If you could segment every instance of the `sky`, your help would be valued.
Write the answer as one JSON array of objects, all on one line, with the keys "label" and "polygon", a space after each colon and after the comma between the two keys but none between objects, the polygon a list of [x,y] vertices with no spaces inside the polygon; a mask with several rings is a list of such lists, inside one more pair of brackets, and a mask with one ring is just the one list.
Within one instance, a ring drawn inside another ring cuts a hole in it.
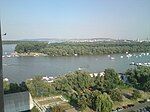
[{"label": "sky", "polygon": [[136,39],[138,38],[143,39],[150,38],[150,0],[0,0],[0,15],[2,23],[2,32],[8,35],[2,38],[9,40],[24,39],[47,38],[72,39],[83,38],[103,38],[126,39]]}]

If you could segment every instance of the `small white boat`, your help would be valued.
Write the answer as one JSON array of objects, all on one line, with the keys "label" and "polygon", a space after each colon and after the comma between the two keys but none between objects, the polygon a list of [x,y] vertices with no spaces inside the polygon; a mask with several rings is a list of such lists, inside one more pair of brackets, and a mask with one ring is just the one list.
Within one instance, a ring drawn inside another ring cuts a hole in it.
[{"label": "small white boat", "polygon": [[78,56],[78,54],[74,54],[74,56]]},{"label": "small white boat", "polygon": [[9,82],[9,79],[8,78],[4,78],[3,80]]},{"label": "small white boat", "polygon": [[138,63],[136,64],[141,66],[142,64],[143,63]]},{"label": "small white boat", "polygon": [[148,63],[144,63],[144,65],[148,65]]},{"label": "small white boat", "polygon": [[111,61],[112,60],[116,59],[114,57],[110,57]]},{"label": "small white boat", "polygon": [[120,58],[123,58],[123,56],[120,56]]},{"label": "small white boat", "polygon": [[135,62],[131,62],[131,65],[135,65]]},{"label": "small white boat", "polygon": [[110,57],[110,55],[107,56]]},{"label": "small white boat", "polygon": [[10,58],[11,56],[12,55],[7,55],[7,58]]},{"label": "small white boat", "polygon": [[133,57],[131,56],[133,55],[129,54],[125,56],[128,58]]},{"label": "small white boat", "polygon": [[79,67],[78,70],[82,70],[83,69]]}]

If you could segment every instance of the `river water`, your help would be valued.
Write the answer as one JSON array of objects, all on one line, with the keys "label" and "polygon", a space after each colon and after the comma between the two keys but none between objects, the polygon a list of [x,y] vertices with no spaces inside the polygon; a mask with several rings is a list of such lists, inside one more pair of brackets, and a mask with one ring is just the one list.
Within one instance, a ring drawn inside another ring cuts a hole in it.
[{"label": "river water", "polygon": [[[91,72],[99,72],[103,71],[107,68],[113,68],[118,72],[123,72],[127,70],[127,69],[135,66],[129,64],[132,62],[142,62],[140,63],[150,62],[150,55],[142,55],[140,58],[139,54],[131,54],[134,55],[129,58],[126,57],[126,54],[113,54],[115,55],[110,55],[116,59],[111,60],[107,55],[99,56],[91,56],[63,57],[19,57],[3,58],[3,71],[4,77],[7,77],[10,81],[14,82],[18,82],[23,81],[36,75],[53,76],[63,75],[64,74],[73,71],[78,70],[80,67],[83,71],[84,70]],[[3,54],[6,55],[11,53],[14,52],[15,46],[16,45],[3,45]],[[120,57],[123,56],[123,58]]]}]

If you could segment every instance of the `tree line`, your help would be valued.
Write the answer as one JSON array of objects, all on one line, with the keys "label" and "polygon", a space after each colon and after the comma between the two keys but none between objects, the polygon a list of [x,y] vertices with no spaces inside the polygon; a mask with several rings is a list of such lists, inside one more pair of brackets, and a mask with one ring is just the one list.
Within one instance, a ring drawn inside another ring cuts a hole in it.
[{"label": "tree line", "polygon": [[28,53],[33,52],[42,53],[46,54],[50,56],[66,56],[89,55],[98,55],[109,54],[120,53],[131,52],[129,53],[138,52],[150,52],[150,42],[141,42],[143,43],[135,42],[128,43],[126,42],[104,42],[106,43],[100,42],[87,42],[77,43],[73,42],[55,43],[51,43],[49,44],[45,42],[24,42],[22,43],[18,43],[15,49],[16,52],[21,53]]}]

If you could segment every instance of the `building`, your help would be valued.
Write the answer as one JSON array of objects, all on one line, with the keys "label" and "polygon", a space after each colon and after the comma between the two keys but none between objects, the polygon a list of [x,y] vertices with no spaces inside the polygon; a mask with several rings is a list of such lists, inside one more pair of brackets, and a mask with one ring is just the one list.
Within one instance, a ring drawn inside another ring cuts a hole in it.
[{"label": "building", "polygon": [[4,95],[4,108],[5,112],[17,112],[31,110],[34,106],[33,101],[31,95],[27,90],[26,92],[22,92],[7,94]]}]

